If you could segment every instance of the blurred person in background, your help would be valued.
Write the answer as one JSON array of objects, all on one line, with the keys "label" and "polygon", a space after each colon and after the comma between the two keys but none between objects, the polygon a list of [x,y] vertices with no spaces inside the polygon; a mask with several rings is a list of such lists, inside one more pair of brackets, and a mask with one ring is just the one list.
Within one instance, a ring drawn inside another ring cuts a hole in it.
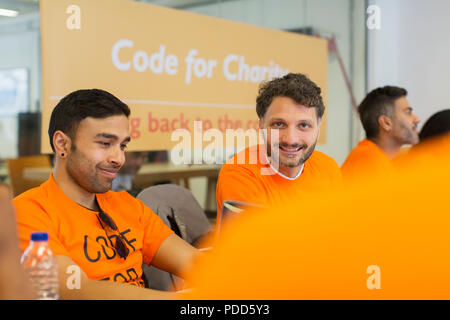
[{"label": "blurred person in background", "polygon": [[34,293],[31,284],[27,280],[26,274],[20,264],[20,254],[14,210],[11,201],[11,192],[7,184],[0,183],[0,270],[0,300],[9,299],[30,299],[34,298]]},{"label": "blurred person in background", "polygon": [[[406,152],[393,159],[394,166],[399,170],[401,170],[408,165],[407,159],[415,159],[414,164],[425,163],[438,159],[443,156],[447,150],[442,150],[438,148],[430,148],[430,145],[438,144],[439,143],[444,146],[445,144],[450,145],[450,109],[446,109],[433,114],[424,124],[419,134],[420,142]],[[415,170],[414,166],[409,169]]]},{"label": "blurred person in background", "polygon": [[5,197],[9,197],[11,201],[13,194],[11,188],[8,184],[1,182],[0,183],[0,193]]},{"label": "blurred person in background", "polygon": [[136,151],[134,152],[125,152],[125,162],[117,174],[112,183],[112,190],[118,192],[123,191],[127,191],[134,196],[142,190],[133,187],[133,179],[140,169],[148,156],[148,152],[142,151]]},{"label": "blurred person in background", "polygon": [[416,145],[419,141],[418,124],[420,120],[413,112],[413,109],[406,98],[407,94],[406,89],[393,86],[386,86],[375,89],[368,94],[361,103],[358,108],[359,116],[366,134],[366,139],[362,140],[350,153],[341,167],[342,173],[345,181],[353,181],[356,179],[362,179],[366,176],[375,173],[383,175],[389,175],[394,168],[391,160],[398,155],[403,145]]},{"label": "blurred person in background", "polygon": [[421,130],[419,134],[420,143],[421,142],[427,139],[435,137],[450,132],[450,109],[445,109],[434,114],[426,121]]}]

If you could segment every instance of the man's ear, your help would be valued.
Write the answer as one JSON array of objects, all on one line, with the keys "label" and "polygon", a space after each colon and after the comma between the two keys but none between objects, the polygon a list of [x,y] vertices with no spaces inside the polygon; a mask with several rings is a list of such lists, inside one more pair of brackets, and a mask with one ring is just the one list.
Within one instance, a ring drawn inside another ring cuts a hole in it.
[{"label": "man's ear", "polygon": [[393,127],[393,119],[386,115],[380,115],[378,119],[378,124],[380,129],[388,133],[392,131]]},{"label": "man's ear", "polygon": [[54,133],[53,138],[53,144],[55,149],[55,153],[58,158],[66,158],[68,154],[71,149],[71,141],[70,137],[63,132],[59,130],[58,130]]}]

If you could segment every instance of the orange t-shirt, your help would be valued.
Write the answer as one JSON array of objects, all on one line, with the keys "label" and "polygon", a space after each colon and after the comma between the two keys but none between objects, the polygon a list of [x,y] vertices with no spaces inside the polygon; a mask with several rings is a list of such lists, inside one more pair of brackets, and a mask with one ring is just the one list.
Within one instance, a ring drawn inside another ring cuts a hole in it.
[{"label": "orange t-shirt", "polygon": [[217,222],[220,222],[220,214],[223,203],[227,200],[236,200],[265,206],[270,205],[285,203],[294,199],[300,203],[306,199],[307,194],[318,192],[326,192],[332,188],[336,188],[342,186],[342,177],[339,167],[334,159],[318,151],[314,151],[311,156],[305,163],[300,175],[292,179],[284,176],[268,165],[265,156],[265,147],[262,145],[248,148],[237,154],[222,167],[219,175],[216,192],[216,198],[218,211]]},{"label": "orange t-shirt", "polygon": [[16,211],[21,251],[25,250],[29,244],[31,231],[45,231],[49,233],[49,244],[53,254],[69,256],[92,280],[106,280],[133,284],[143,287],[145,283],[142,279],[142,263],[150,264],[156,252],[165,239],[173,232],[164,222],[139,200],[134,198],[125,191],[117,193],[111,191],[96,195],[100,208],[112,218],[125,239],[126,244],[130,251],[129,255],[125,260],[118,255],[101,225],[97,217],[98,212],[86,208],[76,203],[61,190],[52,176],[40,186],[23,193],[13,200]]},{"label": "orange t-shirt", "polygon": [[358,179],[362,179],[370,175],[375,175],[379,174],[384,175],[392,173],[394,168],[392,162],[384,152],[374,143],[368,139],[364,139],[358,143],[358,144],[350,153],[341,167],[343,177],[345,182],[351,182]]}]

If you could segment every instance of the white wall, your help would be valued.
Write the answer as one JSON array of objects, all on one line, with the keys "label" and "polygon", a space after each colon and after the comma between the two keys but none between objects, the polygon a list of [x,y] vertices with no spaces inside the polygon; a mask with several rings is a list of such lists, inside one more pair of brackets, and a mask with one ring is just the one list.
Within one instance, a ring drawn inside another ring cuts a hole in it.
[{"label": "white wall", "polygon": [[[188,11],[276,29],[290,29],[311,26],[323,36],[335,36],[346,69],[350,77],[355,80],[354,90],[355,96],[363,98],[365,86],[365,38],[364,1],[338,0],[241,0],[201,6]],[[336,54],[330,52],[328,70],[328,98],[327,109],[328,115],[327,144],[317,146],[317,149],[331,156],[340,164],[344,161],[349,152],[354,146],[353,137],[356,118],[354,117],[350,99],[339,65]],[[355,17],[352,20],[351,11]],[[354,8],[351,10],[352,3]]]},{"label": "white wall", "polygon": [[408,91],[408,98],[416,113],[422,120],[421,125],[433,114],[442,109],[450,109],[450,57],[450,43],[449,39],[450,23],[450,0],[395,0],[375,0],[371,3],[379,6],[381,11],[381,29],[369,31],[369,89],[389,84],[405,87]]}]

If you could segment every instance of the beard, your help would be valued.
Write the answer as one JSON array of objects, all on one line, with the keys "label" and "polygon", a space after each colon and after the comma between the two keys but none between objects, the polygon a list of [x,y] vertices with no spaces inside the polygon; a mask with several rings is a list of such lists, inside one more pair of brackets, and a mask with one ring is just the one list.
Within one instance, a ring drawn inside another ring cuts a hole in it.
[{"label": "beard", "polygon": [[106,179],[100,179],[98,173],[99,165],[94,165],[79,152],[73,149],[68,159],[66,167],[69,177],[77,184],[83,189],[91,193],[104,193],[110,190],[112,186],[112,180]]},{"label": "beard", "polygon": [[399,130],[400,132],[397,139],[399,140],[401,144],[405,145],[414,145],[418,143],[419,141],[419,136],[417,130],[416,132],[414,128],[411,128],[405,125],[401,125]]},{"label": "beard", "polygon": [[[273,161],[281,166],[291,168],[302,166],[310,157],[315,149],[316,142],[309,147],[305,144],[296,144],[290,145],[285,143],[275,144],[267,147],[267,154]],[[279,148],[281,147],[293,149],[297,149],[301,148],[305,151],[295,157],[290,158],[285,156],[280,156]]]},{"label": "beard", "polygon": [[412,130],[409,130],[406,136],[406,140],[405,138],[407,144],[415,145],[416,144],[419,142],[419,136],[417,132],[411,129]]}]

